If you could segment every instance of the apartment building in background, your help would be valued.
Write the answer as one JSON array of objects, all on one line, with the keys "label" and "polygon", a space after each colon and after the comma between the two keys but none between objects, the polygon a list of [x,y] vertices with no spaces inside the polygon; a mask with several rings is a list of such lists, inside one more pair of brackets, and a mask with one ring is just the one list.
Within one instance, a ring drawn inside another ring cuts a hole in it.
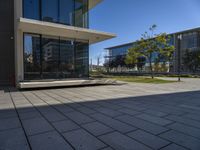
[{"label": "apartment building in background", "polygon": [[0,0],[0,15],[2,20],[0,26],[0,85],[14,85],[19,86],[21,83],[33,81],[69,79],[84,79],[89,77],[89,45],[115,37],[114,34],[93,30],[89,29],[89,11],[103,0]]}]

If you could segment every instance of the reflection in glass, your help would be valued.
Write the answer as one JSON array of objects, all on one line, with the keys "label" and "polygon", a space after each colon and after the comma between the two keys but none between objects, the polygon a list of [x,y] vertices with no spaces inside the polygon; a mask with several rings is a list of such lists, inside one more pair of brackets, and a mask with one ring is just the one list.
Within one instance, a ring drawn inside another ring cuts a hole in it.
[{"label": "reflection in glass", "polygon": [[41,36],[37,35],[26,34],[24,37],[24,74],[25,80],[32,79],[39,79],[40,77],[40,70],[41,66],[40,61],[40,37]]},{"label": "reflection in glass", "polygon": [[75,54],[76,58],[75,59],[76,75],[79,78],[84,77],[88,77],[89,75],[89,57],[88,59],[89,53],[89,47],[88,43],[78,42],[76,42]]},{"label": "reflection in glass", "polygon": [[52,22],[59,22],[58,16],[59,18],[58,7],[58,0],[42,0],[42,19],[43,21]]},{"label": "reflection in glass", "polygon": [[39,0],[23,0],[23,6],[24,10],[23,8],[24,13],[24,17],[26,18],[38,20],[40,19],[39,9],[40,11],[39,6]]},{"label": "reflection in glass", "polygon": [[[23,0],[24,2],[23,6],[24,16],[26,18],[40,20],[50,22],[59,23],[63,24],[68,25],[85,28],[88,28],[89,24],[88,26],[88,7],[89,3],[88,0]],[[41,1],[41,5],[40,3]]]},{"label": "reflection in glass", "polygon": [[81,27],[88,28],[88,0],[75,0],[75,26],[77,27]]},{"label": "reflection in glass", "polygon": [[74,42],[71,40],[66,39],[62,38],[60,40],[60,65],[59,69],[60,77],[63,78],[71,78],[69,77],[73,78],[74,76]]},{"label": "reflection in glass", "polygon": [[46,36],[42,36],[42,74],[43,78],[48,79],[58,78],[58,74],[59,60],[59,54],[60,56],[59,47],[59,38],[57,37]]},{"label": "reflection in glass", "polygon": [[25,80],[48,79],[55,79],[78,78],[84,78],[89,76],[89,46],[88,42],[82,41],[76,41],[65,38],[48,36],[40,35],[29,34],[25,34],[24,37],[24,72]]},{"label": "reflection in glass", "polygon": [[60,0],[59,5],[59,9],[60,7],[59,12],[59,22],[63,24],[69,25],[73,25],[73,22],[74,18],[73,20],[74,14],[74,0]]}]

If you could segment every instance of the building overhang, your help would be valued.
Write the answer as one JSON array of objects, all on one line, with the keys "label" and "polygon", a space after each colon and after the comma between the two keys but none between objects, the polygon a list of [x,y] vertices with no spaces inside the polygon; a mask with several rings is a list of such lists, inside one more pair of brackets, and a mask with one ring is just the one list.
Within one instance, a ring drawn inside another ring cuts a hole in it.
[{"label": "building overhang", "polygon": [[116,35],[114,34],[103,32],[98,31],[89,29],[76,27],[59,24],[46,22],[42,21],[35,20],[23,18],[19,18],[17,25],[17,28],[23,32],[39,34],[43,34],[47,35],[64,37],[74,39],[87,40],[91,44],[97,43],[102,41],[110,39],[116,37]]},{"label": "building overhang", "polygon": [[89,0],[89,9],[91,9],[104,0]]}]

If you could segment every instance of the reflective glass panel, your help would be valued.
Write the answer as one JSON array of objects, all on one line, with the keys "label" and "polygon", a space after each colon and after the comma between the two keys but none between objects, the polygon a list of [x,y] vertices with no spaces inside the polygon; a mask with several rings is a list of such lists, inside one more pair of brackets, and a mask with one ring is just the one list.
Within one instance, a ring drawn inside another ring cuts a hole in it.
[{"label": "reflective glass panel", "polygon": [[46,79],[51,79],[58,78],[59,59],[60,54],[59,47],[59,38],[57,37],[46,36],[42,36],[42,77]]},{"label": "reflective glass panel", "polygon": [[39,15],[40,9],[39,4],[39,0],[23,0],[23,6],[24,10],[23,8],[24,13],[24,17],[26,18],[39,20],[40,18],[40,13]]},{"label": "reflective glass panel", "polygon": [[75,62],[76,72],[76,76],[79,78],[84,77],[88,77],[89,75],[89,57],[88,59],[89,55],[89,47],[88,43],[80,42],[76,42],[75,53]]},{"label": "reflective glass panel", "polygon": [[72,77],[73,79],[75,71],[74,68],[74,42],[71,40],[66,39],[62,38],[60,40],[60,65],[59,70],[60,78],[68,78]]},{"label": "reflective glass panel", "polygon": [[59,22],[67,25],[73,25],[74,18],[73,20],[74,14],[74,0],[60,0],[59,5],[60,5],[59,8],[60,8],[59,11]]},{"label": "reflective glass panel", "polygon": [[58,4],[58,0],[42,0],[42,19],[43,21],[52,22],[59,22],[59,13],[58,8],[59,10]]},{"label": "reflective glass panel", "polygon": [[75,0],[75,26],[79,27],[88,28],[88,0]]},{"label": "reflective glass panel", "polygon": [[39,35],[25,34],[24,39],[24,74],[25,80],[34,79],[39,79],[41,74],[41,70],[40,55],[40,37]]}]

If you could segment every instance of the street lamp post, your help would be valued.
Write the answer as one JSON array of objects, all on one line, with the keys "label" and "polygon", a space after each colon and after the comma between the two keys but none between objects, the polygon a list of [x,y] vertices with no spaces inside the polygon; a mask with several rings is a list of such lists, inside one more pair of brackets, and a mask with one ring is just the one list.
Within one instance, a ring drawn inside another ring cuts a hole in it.
[{"label": "street lamp post", "polygon": [[182,35],[180,35],[182,34],[178,35],[178,80],[180,83],[181,79],[181,45]]}]

